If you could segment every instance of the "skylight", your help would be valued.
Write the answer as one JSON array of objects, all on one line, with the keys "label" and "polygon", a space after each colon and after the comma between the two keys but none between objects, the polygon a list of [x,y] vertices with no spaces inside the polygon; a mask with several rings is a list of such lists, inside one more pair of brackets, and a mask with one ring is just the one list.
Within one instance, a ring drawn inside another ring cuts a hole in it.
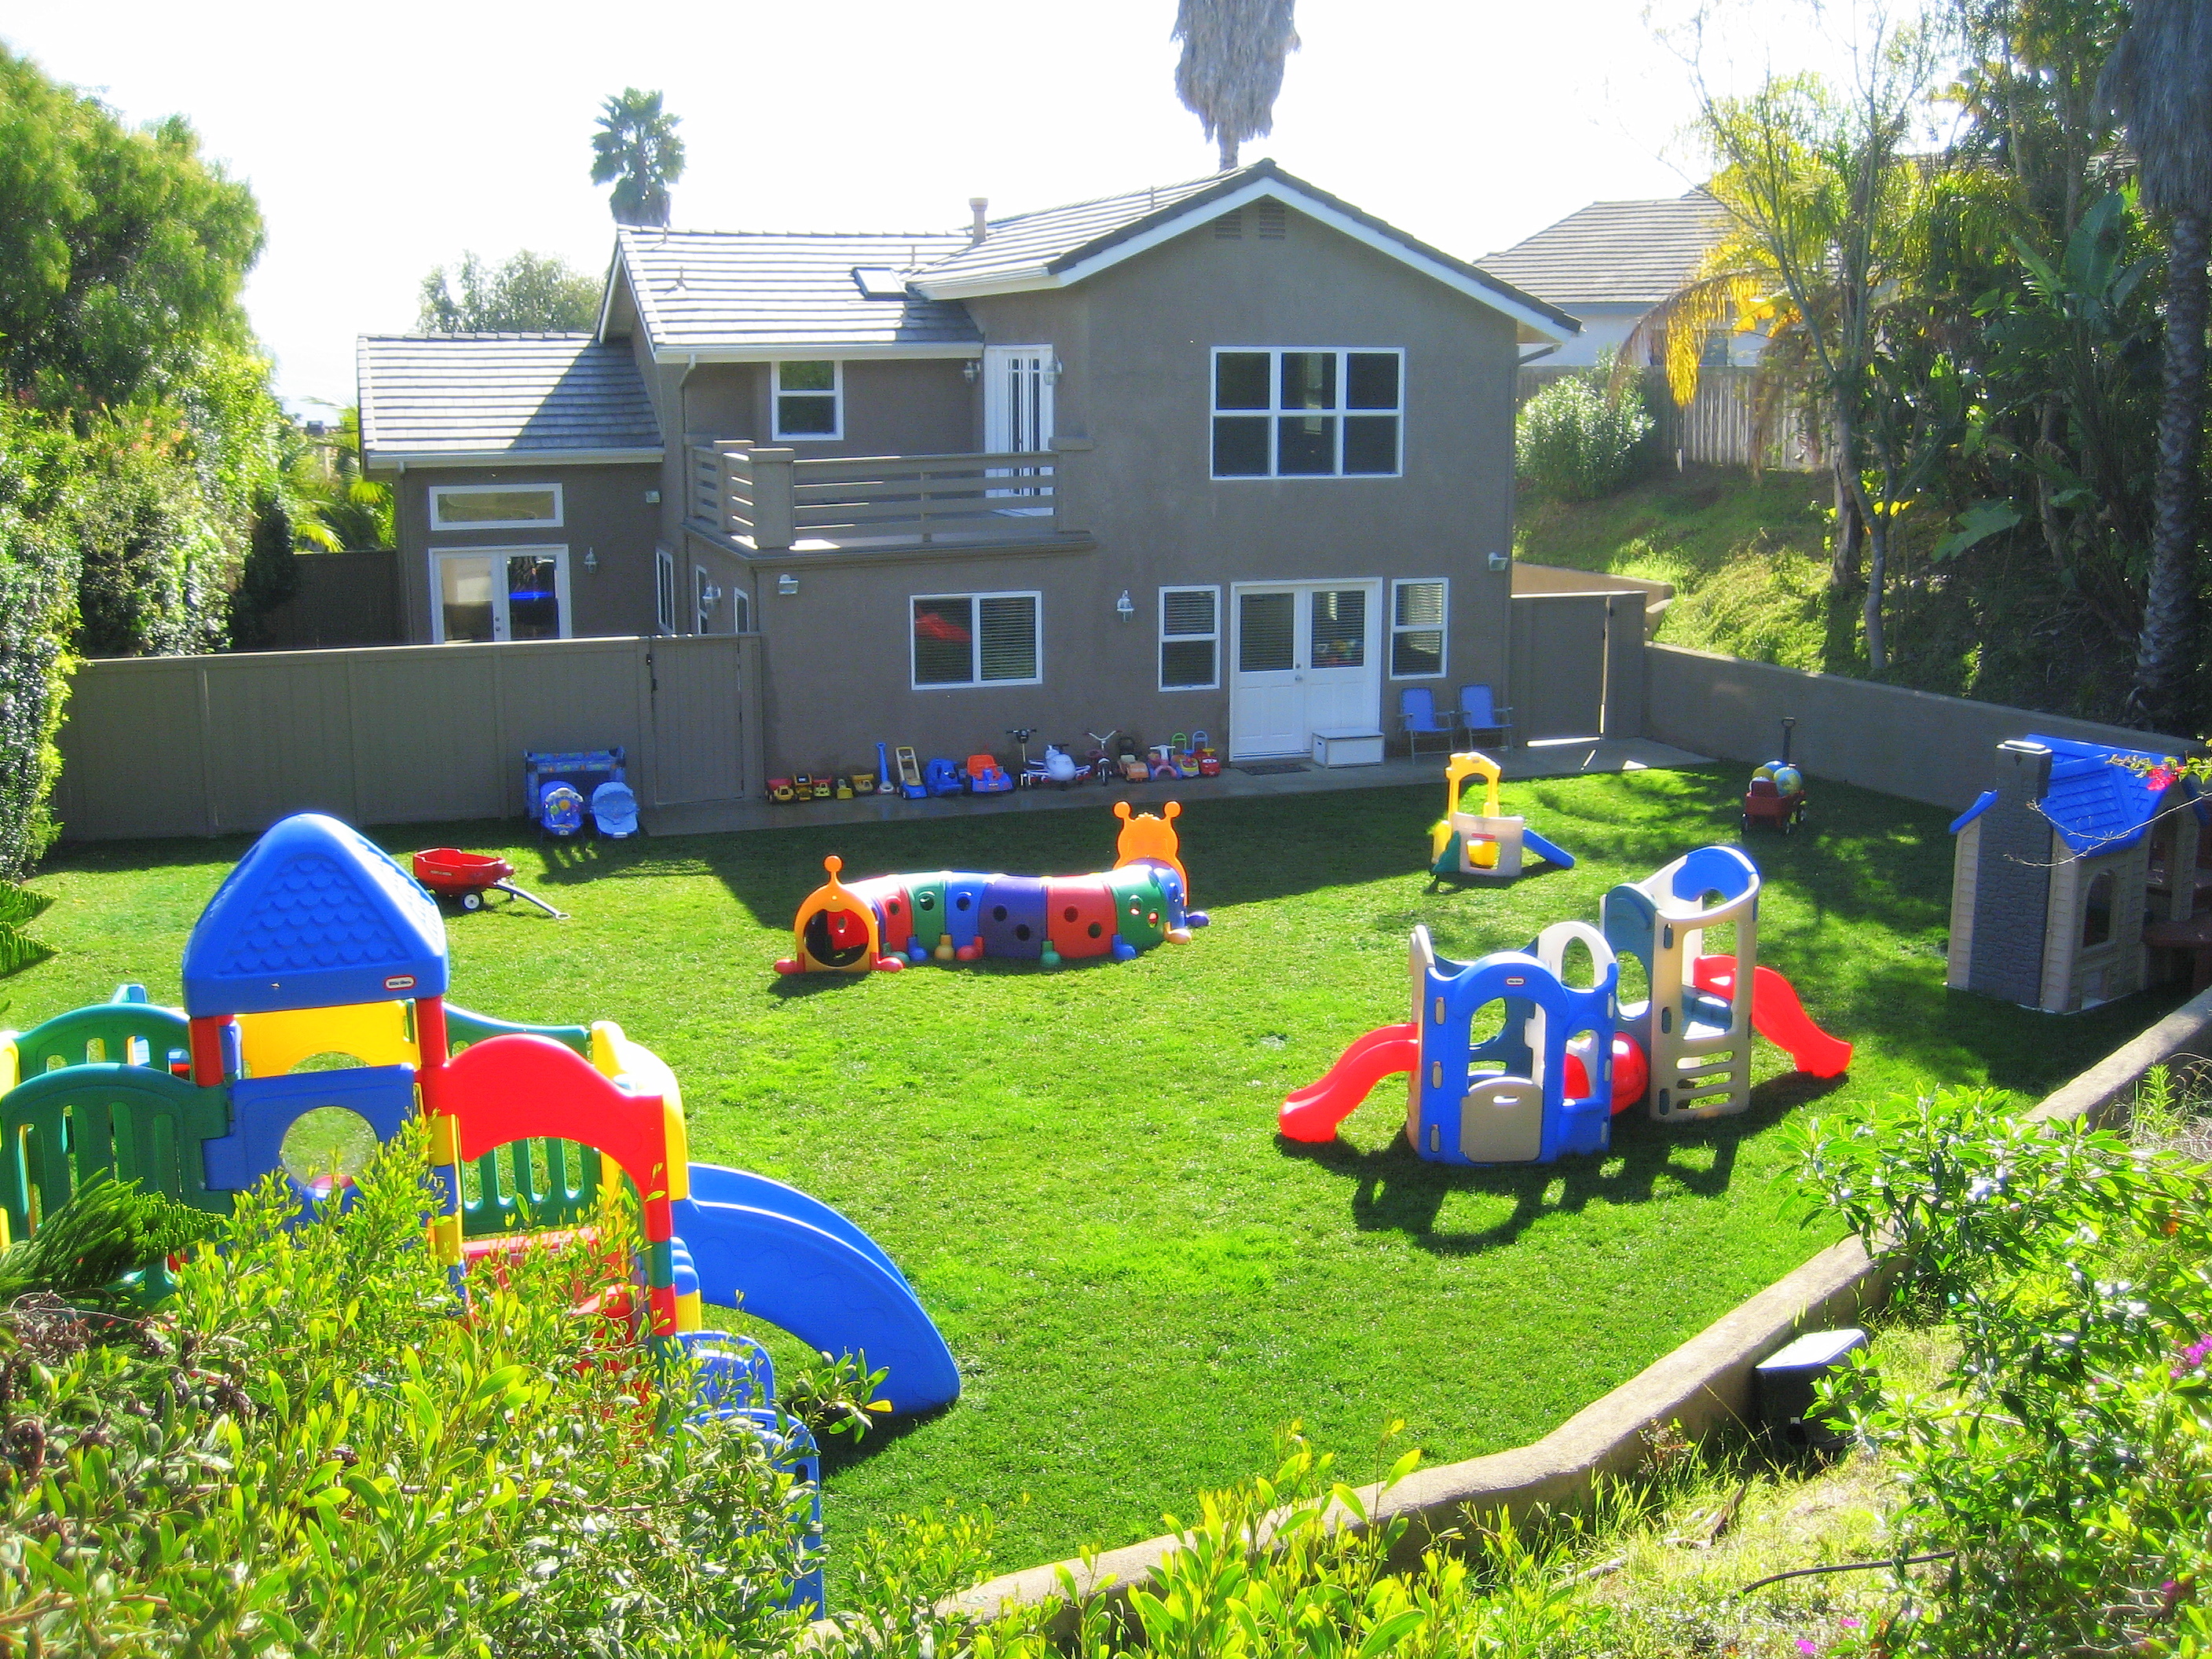
[{"label": "skylight", "polygon": [[864,297],[872,300],[902,300],[908,297],[905,281],[902,274],[892,269],[882,267],[854,267],[850,275]]}]

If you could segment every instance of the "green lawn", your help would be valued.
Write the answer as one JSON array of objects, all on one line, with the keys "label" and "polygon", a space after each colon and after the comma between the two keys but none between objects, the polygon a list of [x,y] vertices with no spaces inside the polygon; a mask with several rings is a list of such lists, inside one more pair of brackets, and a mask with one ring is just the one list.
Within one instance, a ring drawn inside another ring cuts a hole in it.
[{"label": "green lawn", "polygon": [[[2057,1019],[1945,991],[1941,979],[1951,848],[1941,813],[1815,780],[1814,834],[1753,846],[1768,877],[1760,957],[1793,979],[1814,1018],[1859,1044],[1855,1071],[1839,1085],[1781,1074],[1787,1060],[1764,1044],[1753,1109],[1742,1118],[1674,1130],[1624,1115],[1609,1158],[1478,1171],[1421,1164],[1398,1144],[1403,1097],[1386,1085],[1329,1149],[1289,1149],[1272,1133],[1276,1104],[1370,1027],[1406,1018],[1407,931],[1425,920],[1452,956],[1522,945],[1550,920],[1595,917],[1601,892],[1704,841],[1732,839],[1741,768],[1509,786],[1506,803],[1583,860],[1497,890],[1427,891],[1422,865],[1439,791],[1427,787],[1214,801],[1189,786],[1182,856],[1212,927],[1124,966],[985,965],[787,982],[772,973],[796,904],[836,850],[852,875],[940,867],[1079,872],[1109,863],[1115,825],[1106,805],[943,823],[789,829],[509,855],[574,921],[489,912],[452,921],[457,1002],[531,1022],[611,1018],[667,1058],[684,1082],[693,1155],[784,1177],[842,1208],[900,1261],[945,1331],[968,1379],[964,1399],[941,1419],[874,1437],[830,1476],[830,1535],[949,1498],[996,1512],[1005,1567],[1147,1535],[1197,1487],[1225,1484],[1261,1463],[1276,1425],[1297,1418],[1360,1474],[1392,1418],[1434,1459],[1456,1459],[1533,1439],[1827,1242],[1780,1220],[1787,1165],[1774,1130],[1793,1110],[1958,1080],[2039,1094],[2171,1006],[2163,995]],[[34,884],[58,901],[34,927],[60,954],[0,985],[21,1026],[137,980],[173,1001],[185,933],[243,842],[112,845],[63,851]],[[496,845],[514,824],[391,830],[386,845]]]}]

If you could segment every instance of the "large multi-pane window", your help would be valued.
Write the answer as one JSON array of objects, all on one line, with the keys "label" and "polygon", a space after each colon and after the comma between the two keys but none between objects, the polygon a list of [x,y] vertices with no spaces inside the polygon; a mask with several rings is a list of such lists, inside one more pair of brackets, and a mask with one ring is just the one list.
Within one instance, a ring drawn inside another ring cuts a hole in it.
[{"label": "large multi-pane window", "polygon": [[1216,586],[1167,588],[1160,589],[1159,685],[1162,690],[1207,690],[1218,685],[1219,589]]},{"label": "large multi-pane window", "polygon": [[834,440],[842,436],[842,365],[833,361],[786,361],[775,363],[774,434],[777,440]]},{"label": "large multi-pane window", "polygon": [[1392,621],[1390,672],[1393,678],[1438,678],[1445,673],[1449,582],[1442,578],[1395,580],[1392,585]]},{"label": "large multi-pane window", "polygon": [[911,601],[911,684],[916,688],[1037,684],[1041,679],[1041,595],[1035,592],[915,596]]},{"label": "large multi-pane window", "polygon": [[1401,350],[1315,349],[1217,349],[1213,355],[1212,474],[1216,477],[1395,476],[1401,471],[1404,355]]}]

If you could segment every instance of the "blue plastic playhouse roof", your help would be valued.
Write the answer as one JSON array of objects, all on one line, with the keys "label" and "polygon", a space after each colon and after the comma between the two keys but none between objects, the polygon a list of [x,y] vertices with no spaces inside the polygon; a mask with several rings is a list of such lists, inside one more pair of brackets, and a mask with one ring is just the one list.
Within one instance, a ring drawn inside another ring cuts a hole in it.
[{"label": "blue plastic playhouse roof", "polygon": [[[2041,802],[2044,811],[2071,851],[2091,855],[2122,851],[2139,841],[2158,812],[2166,791],[2151,787],[2143,773],[2118,762],[2132,761],[2155,763],[2166,757],[2158,754],[2031,733],[2026,740],[2048,747],[2053,753],[2050,785]],[[1981,815],[1997,798],[1994,790],[1986,792],[1950,826],[1954,835]],[[2182,787],[2193,797],[2196,786],[2185,781]]]},{"label": "blue plastic playhouse roof", "polygon": [[325,815],[303,813],[273,826],[234,869],[198,918],[184,952],[183,973],[186,1012],[194,1017],[313,1008],[444,994],[449,975],[445,928],[434,901],[385,853],[347,825]]}]

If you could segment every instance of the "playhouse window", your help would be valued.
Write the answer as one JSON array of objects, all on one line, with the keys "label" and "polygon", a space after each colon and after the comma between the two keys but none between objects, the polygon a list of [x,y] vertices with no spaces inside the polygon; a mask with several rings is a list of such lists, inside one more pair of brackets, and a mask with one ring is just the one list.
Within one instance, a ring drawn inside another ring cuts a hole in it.
[{"label": "playhouse window", "polygon": [[2102,945],[2111,939],[2113,888],[2113,874],[2108,871],[2096,875],[2089,884],[2084,906],[2081,943],[2084,948]]}]

